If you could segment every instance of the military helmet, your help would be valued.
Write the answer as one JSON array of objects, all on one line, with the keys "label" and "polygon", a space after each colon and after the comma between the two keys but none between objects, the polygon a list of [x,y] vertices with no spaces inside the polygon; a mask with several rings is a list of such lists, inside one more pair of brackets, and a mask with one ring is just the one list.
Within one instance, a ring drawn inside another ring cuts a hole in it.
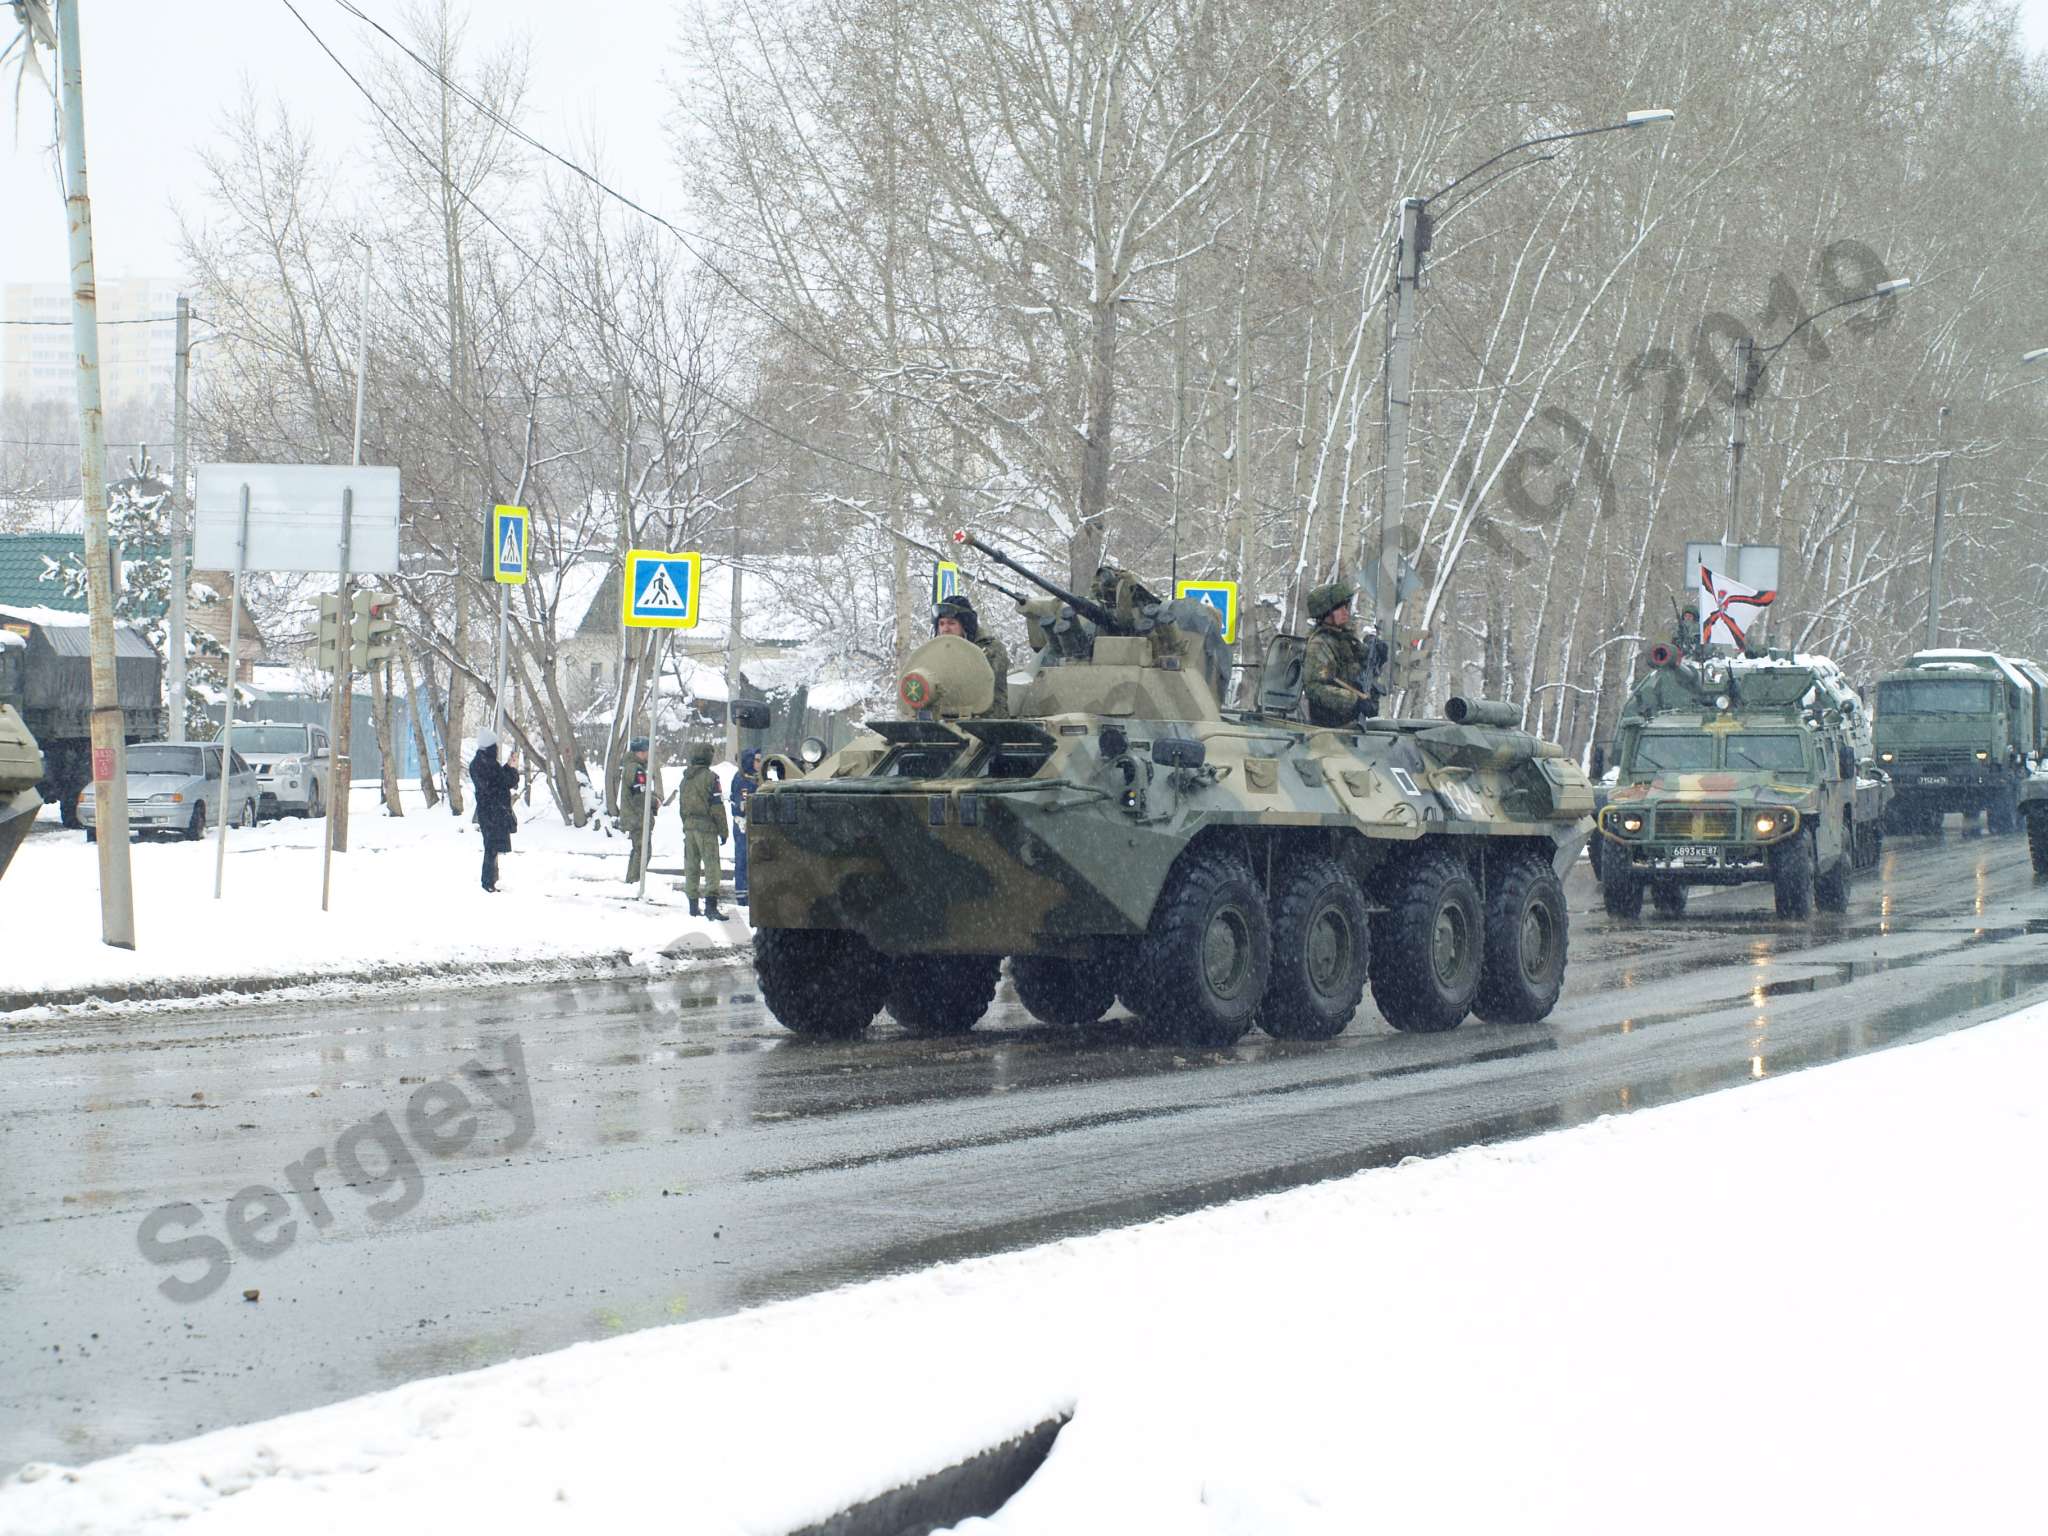
[{"label": "military helmet", "polygon": [[1306,608],[1311,620],[1319,622],[1338,607],[1348,604],[1355,594],[1355,586],[1341,581],[1333,581],[1313,587],[1306,596]]},{"label": "military helmet", "polygon": [[645,752],[649,750],[649,740],[644,737],[633,737],[629,743],[628,750],[634,753]]},{"label": "military helmet", "polygon": [[714,751],[709,743],[692,743],[687,750],[686,762],[693,765],[707,765],[711,763]]},{"label": "military helmet", "polygon": [[935,607],[933,622],[933,633],[938,634],[937,624],[943,619],[952,618],[959,622],[966,637],[970,639],[978,639],[978,614],[967,597],[957,592],[944,597]]}]

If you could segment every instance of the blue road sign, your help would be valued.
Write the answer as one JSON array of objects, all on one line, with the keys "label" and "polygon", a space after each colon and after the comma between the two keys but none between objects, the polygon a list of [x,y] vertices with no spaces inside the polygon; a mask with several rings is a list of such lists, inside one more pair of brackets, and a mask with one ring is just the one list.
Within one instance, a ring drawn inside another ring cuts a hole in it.
[{"label": "blue road sign", "polygon": [[1239,602],[1237,583],[1233,581],[1213,580],[1180,580],[1175,583],[1175,595],[1177,599],[1190,598],[1218,609],[1222,627],[1221,639],[1229,645],[1236,640]]},{"label": "blue road sign", "polygon": [[701,553],[634,550],[625,555],[622,622],[628,627],[686,629],[698,626]]},{"label": "blue road sign", "polygon": [[507,505],[494,506],[489,523],[488,551],[490,568],[495,582],[508,585],[523,584],[527,581],[529,558],[529,516],[527,508]]}]

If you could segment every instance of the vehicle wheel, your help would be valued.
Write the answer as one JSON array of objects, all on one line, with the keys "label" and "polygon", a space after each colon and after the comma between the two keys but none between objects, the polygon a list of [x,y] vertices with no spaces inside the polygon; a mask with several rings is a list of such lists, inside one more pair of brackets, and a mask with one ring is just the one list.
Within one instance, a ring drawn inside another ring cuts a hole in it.
[{"label": "vehicle wheel", "polygon": [[56,797],[59,806],[60,824],[65,829],[77,830],[84,825],[79,805],[83,792],[83,786],[75,791],[60,791]]},{"label": "vehicle wheel", "polygon": [[765,1003],[781,1024],[799,1034],[845,1039],[861,1035],[881,1007],[888,988],[889,969],[885,960],[860,935],[838,930],[786,929],[757,929],[754,935],[754,967]]},{"label": "vehicle wheel", "polygon": [[206,805],[203,801],[195,805],[185,836],[188,841],[198,841],[204,838],[207,825]]},{"label": "vehicle wheel", "polygon": [[1688,887],[1672,882],[1657,882],[1650,887],[1650,895],[1653,907],[1658,916],[1670,919],[1683,918],[1688,906]]},{"label": "vehicle wheel", "polygon": [[1001,962],[1000,956],[941,956],[899,957],[890,962],[885,1004],[890,1014],[914,1033],[951,1035],[969,1032],[988,1009],[997,987]]},{"label": "vehicle wheel", "polygon": [[1817,875],[1815,845],[1810,834],[1801,832],[1771,852],[1771,865],[1777,915],[1782,918],[1803,919],[1812,914]]},{"label": "vehicle wheel", "polygon": [[319,783],[315,781],[309,785],[307,803],[302,815],[305,819],[315,819],[323,816],[323,798]]},{"label": "vehicle wheel", "polygon": [[1568,944],[1568,917],[1563,888],[1547,857],[1527,853],[1505,863],[1494,881],[1486,903],[1482,978],[1474,1009],[1481,1018],[1498,1023],[1532,1023],[1549,1016],[1562,988]]},{"label": "vehicle wheel", "polygon": [[1389,910],[1375,916],[1370,971],[1373,1000],[1392,1027],[1409,1032],[1442,1032],[1456,1027],[1471,1009],[1481,982],[1484,945],[1483,922],[1479,892],[1463,862],[1446,850],[1421,849],[1391,870],[1385,894]]},{"label": "vehicle wheel", "polygon": [[1986,807],[1986,831],[1993,835],[2010,835],[2019,831],[2019,817],[2016,787],[2008,786],[1995,792]]},{"label": "vehicle wheel", "polygon": [[1031,1015],[1043,1023],[1064,1027],[1078,1027],[1096,1023],[1116,1001],[1116,977],[1113,968],[1102,960],[1070,960],[1055,956],[1021,955],[1010,959],[1010,972],[1020,1000]]},{"label": "vehicle wheel", "polygon": [[1332,857],[1316,856],[1294,863],[1284,872],[1272,911],[1271,970],[1259,1011],[1259,1023],[1266,1033],[1278,1039],[1322,1040],[1343,1032],[1362,1000],[1369,969],[1370,938],[1365,899],[1356,879]]},{"label": "vehicle wheel", "polygon": [[1596,881],[1602,877],[1602,866],[1604,837],[1596,830],[1588,840],[1587,849],[1587,858]]},{"label": "vehicle wheel", "polygon": [[1854,861],[1852,855],[1845,851],[1828,872],[1817,877],[1814,888],[1814,901],[1819,910],[1834,913],[1845,912],[1848,908],[1854,885]]},{"label": "vehicle wheel", "polygon": [[1216,850],[1195,850],[1182,856],[1157,902],[1147,934],[1138,941],[1133,991],[1148,1034],[1208,1047],[1228,1046],[1242,1037],[1253,1024],[1270,977],[1272,933],[1265,899],[1249,870],[1237,859]]},{"label": "vehicle wheel", "polygon": [[89,844],[96,843],[96,829],[91,827],[85,828],[85,841]]},{"label": "vehicle wheel", "polygon": [[244,828],[254,828],[258,823],[258,818],[256,804],[253,800],[246,800],[244,804],[238,825]]},{"label": "vehicle wheel", "polygon": [[2038,876],[2048,876],[2048,812],[2030,814],[2027,818],[2027,830],[2033,871]]},{"label": "vehicle wheel", "polygon": [[1631,920],[1641,917],[1645,883],[1636,877],[1627,860],[1619,856],[1618,851],[1609,850],[1617,855],[1607,861],[1601,879],[1603,907],[1609,917]]}]

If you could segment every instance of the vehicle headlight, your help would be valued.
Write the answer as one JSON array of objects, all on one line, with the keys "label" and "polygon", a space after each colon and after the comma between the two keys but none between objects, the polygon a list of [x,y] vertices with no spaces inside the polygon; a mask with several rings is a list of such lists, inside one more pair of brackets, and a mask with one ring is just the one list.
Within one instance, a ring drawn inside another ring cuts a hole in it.
[{"label": "vehicle headlight", "polygon": [[1640,814],[1631,813],[1618,818],[1620,827],[1623,832],[1630,835],[1639,834],[1643,829],[1645,824],[1644,819]]},{"label": "vehicle headlight", "polygon": [[182,803],[184,797],[182,793],[172,792],[153,794],[150,798],[150,803]]},{"label": "vehicle headlight", "polygon": [[1770,813],[1763,813],[1756,816],[1753,823],[1756,834],[1760,836],[1769,836],[1778,831],[1782,823],[1779,817]]},{"label": "vehicle headlight", "polygon": [[1975,757],[1978,762],[1988,762],[1990,755],[1989,751],[1980,749],[1975,752]]},{"label": "vehicle headlight", "polygon": [[1895,760],[1895,753],[1891,751],[1885,751],[1879,754],[1879,759],[1882,763],[1889,764]]}]

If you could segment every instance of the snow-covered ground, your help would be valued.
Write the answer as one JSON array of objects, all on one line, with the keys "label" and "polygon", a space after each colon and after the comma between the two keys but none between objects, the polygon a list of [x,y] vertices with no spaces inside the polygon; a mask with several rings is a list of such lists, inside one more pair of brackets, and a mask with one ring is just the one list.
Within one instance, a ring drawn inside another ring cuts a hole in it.
[{"label": "snow-covered ground", "polygon": [[784,1532],[1071,1410],[1048,1462],[997,1517],[965,1528],[998,1536],[1142,1533],[2040,1530],[2047,1337],[2043,1171],[2048,1161],[2048,1007],[1965,1033],[1517,1143],[1457,1153],[1184,1217],[540,1356],[68,1470],[31,1466],[0,1487],[0,1527],[12,1532],[604,1531]]},{"label": "snow-covered ground", "polygon": [[[374,781],[353,786],[348,853],[334,855],[329,911],[321,912],[322,821],[283,820],[229,831],[222,900],[213,899],[216,844],[150,841],[131,845],[138,947],[131,953],[101,944],[97,852],[81,832],[62,831],[50,806],[0,882],[0,1010],[8,1023],[25,1022],[57,1008],[98,1011],[247,1000],[269,1002],[362,994],[388,988],[632,971],[661,974],[751,941],[743,916],[717,924],[689,918],[675,874],[651,874],[644,904],[624,879],[628,850],[624,837],[563,826],[542,791],[525,807],[495,895],[480,890],[481,842],[472,819],[422,805],[415,784],[406,784],[403,818],[387,817]],[[672,806],[657,824],[654,869],[680,869],[683,833]]]}]

